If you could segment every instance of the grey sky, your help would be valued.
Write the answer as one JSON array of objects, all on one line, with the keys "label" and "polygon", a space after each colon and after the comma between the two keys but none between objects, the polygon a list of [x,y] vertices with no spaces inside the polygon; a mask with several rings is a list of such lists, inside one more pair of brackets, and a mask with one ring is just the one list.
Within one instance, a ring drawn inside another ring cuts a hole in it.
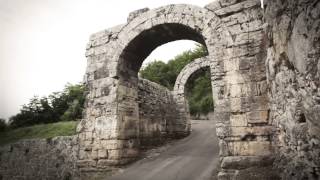
[{"label": "grey sky", "polygon": [[[192,4],[202,6],[209,3],[214,0],[133,0],[64,0],[0,0],[0,97],[0,118],[6,118],[18,112],[21,105],[27,103],[30,98],[35,95],[43,96],[55,91],[61,90],[67,82],[76,83],[82,81],[86,66],[85,51],[85,46],[90,35],[95,32],[120,24],[125,23],[128,13],[134,10],[145,7],[154,8],[164,5],[182,3]],[[155,59],[160,59],[167,60],[183,50],[193,47],[194,43],[189,41],[181,41],[170,45],[161,47],[149,56],[148,61]]]}]

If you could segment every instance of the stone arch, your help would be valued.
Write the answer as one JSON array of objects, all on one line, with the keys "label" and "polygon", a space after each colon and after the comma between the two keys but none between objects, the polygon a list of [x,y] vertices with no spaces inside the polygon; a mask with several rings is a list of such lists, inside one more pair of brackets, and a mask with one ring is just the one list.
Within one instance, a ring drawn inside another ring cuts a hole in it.
[{"label": "stone arch", "polygon": [[[210,68],[213,97],[215,101],[215,113],[217,121],[217,134],[219,138],[220,156],[223,157],[222,168],[226,172],[236,172],[234,167],[229,162],[242,160],[247,161],[249,157],[264,156],[269,156],[272,149],[268,138],[272,129],[269,124],[269,112],[264,61],[264,50],[266,43],[262,21],[262,11],[260,11],[260,2],[256,0],[238,1],[231,1],[219,0],[212,3],[203,8],[186,4],[165,6],[153,10],[143,9],[131,13],[126,24],[121,25],[93,34],[87,46],[86,56],[88,60],[88,64],[85,79],[88,88],[87,101],[83,119],[78,127],[79,137],[79,167],[106,168],[111,166],[124,164],[138,157],[140,144],[139,113],[138,92],[139,86],[138,70],[146,56],[156,47],[167,42],[182,39],[194,40],[206,46],[208,53],[206,58],[210,63]],[[176,120],[172,132],[187,134],[189,129],[185,116],[179,115]],[[170,99],[172,93],[163,91]]]},{"label": "stone arch", "polygon": [[[231,36],[218,16],[210,10],[190,5],[181,4],[177,5],[169,5],[152,10],[144,9],[131,13],[127,23],[92,35],[89,42],[86,55],[88,59],[88,65],[85,78],[89,87],[88,99],[84,119],[78,128],[80,132],[81,139],[90,140],[95,148],[84,152],[84,159],[94,159],[93,155],[97,155],[99,151],[108,151],[108,163],[122,164],[134,159],[139,154],[139,105],[137,101],[138,97],[138,71],[144,59],[157,47],[168,42],[177,40],[186,39],[193,40],[202,44],[207,48],[208,54],[207,59],[220,59],[215,57],[222,53],[222,49],[233,42]],[[187,123],[186,117],[180,115],[176,119],[173,130],[179,137],[189,133],[189,127]],[[117,142],[117,147],[112,149],[101,144],[107,144]],[[217,66],[215,70],[223,68]],[[215,72],[213,75],[221,76]],[[224,81],[220,79],[220,85]],[[104,162],[97,157],[98,161]]]},{"label": "stone arch", "polygon": [[174,92],[177,96],[178,95],[184,94],[185,90],[185,86],[190,76],[194,74],[197,71],[204,68],[209,67],[210,67],[210,60],[207,58],[209,57],[204,57],[196,59],[195,60],[188,64],[182,69],[177,78],[174,87]]},{"label": "stone arch", "polygon": [[[139,113],[137,98],[138,71],[144,59],[157,47],[171,41],[185,39],[193,40],[205,46],[208,52],[208,59],[215,57],[215,53],[218,53],[222,46],[226,46],[231,42],[231,38],[220,19],[213,13],[206,9],[188,5],[168,5],[170,6],[161,7],[157,9],[144,12],[139,14],[123,27],[118,36],[122,46],[116,53],[116,57],[117,67],[115,76],[119,80],[117,89],[118,95],[118,100],[117,104],[118,108],[117,112],[119,120],[117,126],[118,132],[122,135],[124,139],[130,139],[138,144],[139,138]],[[179,113],[172,125],[175,136],[184,136],[190,132],[190,126],[188,122],[188,117],[183,113]]]},{"label": "stone arch", "polygon": [[[137,96],[138,72],[143,61],[156,47],[171,41],[186,39],[193,40],[205,46],[209,53],[208,58],[213,58],[223,44],[226,46],[231,38],[218,17],[213,13],[205,9],[189,5],[171,5],[144,12],[138,15],[122,28],[118,36],[122,48],[116,51],[115,58],[117,63],[115,75],[118,81],[117,92],[118,97],[117,106],[118,122],[117,126],[118,132],[123,139],[129,139],[139,145],[139,118]],[[173,125],[175,136],[183,136],[189,133],[190,129],[187,118],[183,113],[178,115]]]},{"label": "stone arch", "polygon": [[195,60],[188,64],[182,69],[177,78],[174,85],[173,94],[177,104],[180,115],[185,117],[189,130],[190,128],[190,121],[188,103],[185,96],[185,86],[187,83],[190,77],[196,73],[198,71],[202,69],[209,68],[210,70],[210,61],[208,57],[204,57],[196,59]]}]

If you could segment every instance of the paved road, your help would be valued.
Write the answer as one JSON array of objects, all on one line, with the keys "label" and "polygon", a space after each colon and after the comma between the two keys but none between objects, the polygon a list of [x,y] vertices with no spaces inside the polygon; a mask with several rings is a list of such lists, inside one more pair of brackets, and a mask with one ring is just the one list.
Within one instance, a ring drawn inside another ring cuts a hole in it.
[{"label": "paved road", "polygon": [[218,147],[218,141],[216,136],[214,122],[212,121],[192,121],[192,131],[191,135],[183,139],[173,143],[166,151],[161,153],[160,155],[150,159],[143,159],[131,165],[121,173],[110,178],[110,180],[208,180],[211,178],[213,170],[216,168],[219,160],[218,155],[219,148]]}]

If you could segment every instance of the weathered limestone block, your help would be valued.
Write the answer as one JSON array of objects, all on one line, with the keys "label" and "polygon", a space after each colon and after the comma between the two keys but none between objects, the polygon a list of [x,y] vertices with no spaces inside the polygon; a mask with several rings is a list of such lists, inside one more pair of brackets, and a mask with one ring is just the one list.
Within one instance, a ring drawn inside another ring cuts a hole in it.
[{"label": "weathered limestone block", "polygon": [[[258,0],[247,0],[239,3],[235,3],[238,1],[234,1],[231,3],[220,3],[220,4],[222,8],[218,8],[213,6],[214,5],[209,5],[205,7],[213,11],[219,16],[221,16],[238,12],[245,9],[260,5],[260,1]],[[222,6],[227,5],[229,6],[224,7]]]},{"label": "weathered limestone block", "polygon": [[269,115],[269,111],[264,110],[260,110],[258,111],[253,111],[249,112],[249,114],[248,123],[252,124],[259,123],[268,123]]},{"label": "weathered limestone block", "polygon": [[221,167],[225,169],[244,169],[256,166],[270,166],[273,162],[273,158],[269,156],[230,156],[228,157],[224,157],[221,164]]},{"label": "weathered limestone block", "polygon": [[248,125],[248,118],[246,113],[241,113],[239,114],[232,114],[230,117],[230,126],[235,127],[244,127]]},{"label": "weathered limestone block", "polygon": [[[254,127],[230,127],[230,136],[239,136],[245,139],[247,137],[248,138],[254,138],[256,136],[265,136],[272,135],[273,131],[274,130],[272,126],[258,126]],[[249,137],[246,136],[251,136]]]},{"label": "weathered limestone block", "polygon": [[272,155],[272,147],[270,142],[268,141],[235,141],[233,142],[228,142],[228,148],[229,156],[267,156]]}]

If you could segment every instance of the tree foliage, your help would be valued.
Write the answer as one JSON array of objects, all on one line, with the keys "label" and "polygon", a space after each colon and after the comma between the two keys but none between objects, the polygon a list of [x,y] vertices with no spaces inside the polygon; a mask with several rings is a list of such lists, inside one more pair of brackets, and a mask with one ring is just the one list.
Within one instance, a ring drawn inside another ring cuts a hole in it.
[{"label": "tree foliage", "polygon": [[7,126],[7,124],[5,120],[0,118],[0,132],[2,132],[6,130]]},{"label": "tree foliage", "polygon": [[207,53],[206,48],[202,46],[198,45],[198,47],[193,50],[189,50],[182,53],[178,55],[173,59],[168,61],[168,63],[165,63],[161,61],[157,61],[157,60],[152,62],[142,69],[139,71],[141,77],[157,83],[162,85],[172,90],[176,79],[181,70],[189,63],[195,59],[205,56]]},{"label": "tree foliage", "polygon": [[[186,51],[178,55],[167,63],[162,62],[157,60],[150,63],[139,72],[141,77],[157,83],[162,85],[172,90],[176,79],[179,74],[184,67],[195,59],[205,56],[207,52],[205,47],[199,45],[198,47],[193,50]],[[203,114],[207,114],[208,112],[213,111],[213,101],[211,87],[210,74],[209,70],[205,70],[197,76],[188,81],[186,88],[187,92],[186,94],[189,102],[190,113],[193,115]]]},{"label": "tree foliage", "polygon": [[189,102],[190,114],[195,115],[206,114],[214,110],[212,92],[211,86],[210,73],[209,69],[205,69],[200,73],[196,76],[188,81],[186,87],[186,95]]},{"label": "tree foliage", "polygon": [[16,128],[17,127],[21,127],[28,126],[36,124],[40,124],[51,123],[61,121],[66,121],[75,120],[81,118],[83,108],[85,99],[84,94],[84,86],[81,84],[71,85],[73,84],[67,84],[62,92],[55,92],[51,94],[47,97],[42,97],[40,98],[36,96],[32,98],[28,104],[22,106],[19,113],[11,117],[9,120],[10,127]]}]

